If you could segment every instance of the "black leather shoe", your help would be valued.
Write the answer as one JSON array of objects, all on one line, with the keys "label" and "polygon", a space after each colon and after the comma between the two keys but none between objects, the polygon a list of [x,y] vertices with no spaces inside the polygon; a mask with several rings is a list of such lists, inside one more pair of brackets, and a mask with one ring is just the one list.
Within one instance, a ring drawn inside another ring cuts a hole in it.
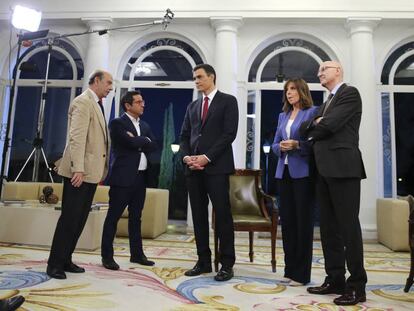
[{"label": "black leather shoe", "polygon": [[214,278],[217,281],[227,281],[234,277],[234,273],[232,268],[224,268],[222,267]]},{"label": "black leather shoe", "polygon": [[120,266],[115,262],[113,258],[102,258],[102,264],[106,269],[113,270],[119,270]]},{"label": "black leather shoe", "polygon": [[154,261],[148,260],[146,256],[144,255],[143,255],[139,257],[131,257],[130,260],[131,263],[137,263],[141,265],[148,266],[152,266],[156,263]]},{"label": "black leather shoe", "polygon": [[72,262],[68,264],[65,264],[63,268],[63,269],[65,272],[78,273],[84,273],[85,271],[85,269],[83,268],[78,266]]},{"label": "black leather shoe", "polygon": [[355,305],[361,302],[365,302],[366,300],[366,295],[365,293],[361,294],[357,294],[356,291],[350,291],[352,292],[348,292],[339,297],[334,299],[334,303],[337,305],[345,305],[343,306],[351,305]]},{"label": "black leather shoe", "polygon": [[344,294],[345,288],[345,286],[337,286],[333,284],[326,282],[325,282],[320,286],[312,287],[308,287],[307,290],[309,293],[314,294],[321,295],[332,294],[336,294],[340,295]]},{"label": "black leather shoe", "polygon": [[208,273],[212,272],[212,268],[211,263],[202,264],[198,262],[197,262],[195,266],[191,269],[186,271],[184,274],[186,275],[184,276],[196,276],[200,275],[204,273]]},{"label": "black leather shoe", "polygon": [[19,295],[8,299],[0,300],[0,310],[3,311],[13,311],[17,309],[24,303],[25,299],[24,297]]},{"label": "black leather shoe", "polygon": [[46,272],[51,278],[60,279],[65,279],[67,278],[65,273],[63,269],[61,269],[48,265],[47,268]]}]

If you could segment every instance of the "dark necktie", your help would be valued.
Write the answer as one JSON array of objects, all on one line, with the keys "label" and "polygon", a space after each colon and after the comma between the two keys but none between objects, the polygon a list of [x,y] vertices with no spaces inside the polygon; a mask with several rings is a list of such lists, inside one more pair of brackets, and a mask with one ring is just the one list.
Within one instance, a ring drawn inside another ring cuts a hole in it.
[{"label": "dark necktie", "polygon": [[334,95],[335,94],[330,93],[327,100],[324,108],[322,116],[323,115],[325,114],[327,109],[329,106]]},{"label": "dark necktie", "polygon": [[203,125],[205,121],[207,116],[209,106],[208,108],[208,102],[209,98],[206,96],[204,99],[204,101],[202,111],[202,123]]},{"label": "dark necktie", "polygon": [[103,104],[101,99],[100,101],[99,99],[98,104],[99,106],[103,115],[105,121],[105,116]]}]

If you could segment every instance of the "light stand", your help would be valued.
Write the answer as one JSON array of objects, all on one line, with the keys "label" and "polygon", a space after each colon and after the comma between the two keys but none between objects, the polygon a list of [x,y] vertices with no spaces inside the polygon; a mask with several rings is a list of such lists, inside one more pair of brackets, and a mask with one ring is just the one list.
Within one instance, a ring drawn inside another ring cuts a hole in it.
[{"label": "light stand", "polygon": [[40,30],[42,31],[30,32],[18,35],[18,46],[16,60],[16,64],[12,75],[13,79],[12,84],[10,91],[8,113],[6,127],[5,140],[3,145],[2,162],[1,168],[0,193],[3,185],[3,179],[8,178],[5,175],[6,162],[9,146],[10,148],[10,125],[11,117],[13,109],[13,105],[15,98],[16,86],[17,76],[17,72],[20,62],[20,56],[21,46],[23,41],[37,39],[42,38],[47,36],[49,30]]},{"label": "light stand", "polygon": [[[163,29],[165,30],[174,17],[174,13],[169,9],[167,9],[163,19],[145,23],[135,24],[100,30],[90,30],[85,32],[60,35],[48,38],[48,47],[46,75],[42,93],[41,102],[39,110],[37,131],[36,136],[33,141],[33,149],[16,178],[16,182],[34,154],[34,164],[32,177],[32,181],[38,181],[39,165],[41,156],[42,156],[47,168],[49,176],[52,182],[54,182],[51,172],[51,169],[48,164],[46,156],[43,149],[43,134],[44,114],[45,104],[47,97],[48,79],[49,73],[50,59],[53,43],[58,39],[95,33],[102,35],[106,34],[109,30],[118,30],[137,27],[155,25],[163,25]],[[3,150],[2,175],[4,179],[5,158],[7,154],[7,150],[9,146],[9,133],[11,114],[11,106],[10,104],[7,124],[5,146]],[[17,63],[14,72],[14,76],[11,100],[13,100],[16,83],[17,67]],[[18,58],[20,52],[21,42],[29,39],[19,39],[18,54]]]},{"label": "light stand", "polygon": [[51,181],[54,182],[53,177],[51,173],[51,169],[48,163],[43,147],[43,135],[44,113],[45,105],[47,97],[48,81],[49,76],[50,60],[54,39],[49,37],[48,42],[48,49],[46,71],[45,79],[42,92],[41,100],[38,117],[38,123],[37,127],[36,136],[33,141],[33,149],[14,181],[18,181],[18,179],[22,173],[33,155],[34,155],[34,164],[32,176],[32,181],[38,181],[38,177],[40,161],[42,155]]},{"label": "light stand", "polygon": [[266,142],[263,146],[263,151],[265,154],[266,159],[265,164],[265,192],[268,193],[268,158],[270,150],[270,145],[267,143]]}]

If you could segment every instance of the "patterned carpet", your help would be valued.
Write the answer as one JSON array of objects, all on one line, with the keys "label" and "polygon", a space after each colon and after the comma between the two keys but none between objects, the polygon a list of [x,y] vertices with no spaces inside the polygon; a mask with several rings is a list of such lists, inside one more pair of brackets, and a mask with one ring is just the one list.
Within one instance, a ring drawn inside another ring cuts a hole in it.
[{"label": "patterned carpet", "polygon": [[[281,281],[283,274],[283,251],[279,239],[277,246],[277,273],[271,273],[269,240],[264,238],[255,238],[255,263],[250,263],[248,257],[248,236],[238,236],[236,240],[237,262],[235,266],[235,277],[229,282],[222,283],[214,281],[212,273],[192,278],[184,276],[184,271],[193,266],[196,257],[194,239],[192,235],[167,233],[154,240],[144,240],[146,256],[156,261],[155,267],[145,267],[129,263],[128,240],[118,238],[115,243],[116,261],[122,266],[120,271],[110,271],[103,268],[100,264],[99,250],[94,252],[77,252],[74,256],[74,261],[87,269],[85,274],[68,274],[68,280],[52,280],[44,273],[49,249],[19,245],[0,244],[0,298],[5,298],[20,294],[26,297],[26,302],[20,310],[48,311],[53,310],[172,310],[176,311],[199,310],[326,310],[414,310],[414,288],[408,293],[402,292],[409,269],[409,254],[393,252],[379,244],[365,243],[365,262],[368,273],[367,302],[354,307],[338,307],[331,302],[336,295],[316,296],[308,294],[305,287],[291,287]],[[323,281],[324,273],[320,244],[317,240],[314,244],[314,254],[312,276],[312,284],[319,284]]]}]

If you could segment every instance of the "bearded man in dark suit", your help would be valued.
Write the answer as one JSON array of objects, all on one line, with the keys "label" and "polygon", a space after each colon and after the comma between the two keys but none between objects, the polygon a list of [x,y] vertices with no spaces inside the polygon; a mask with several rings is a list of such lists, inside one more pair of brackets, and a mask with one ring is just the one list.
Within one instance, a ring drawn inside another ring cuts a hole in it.
[{"label": "bearded man in dark suit", "polygon": [[[359,146],[359,128],[361,120],[362,106],[360,94],[356,88],[343,83],[343,67],[337,62],[329,61],[321,64],[318,73],[321,84],[331,92],[327,101],[320,108],[317,115],[314,119],[302,124],[302,134],[307,135],[308,140],[312,141],[318,175],[317,186],[317,196],[320,209],[320,232],[327,276],[322,286],[310,287],[306,290],[313,294],[337,294],[342,295],[333,301],[338,305],[352,305],[366,301],[365,287],[367,280],[367,275],[364,268],[363,247],[361,229],[359,220],[361,179],[366,178],[365,171]],[[345,262],[351,275],[345,281]]]},{"label": "bearded man in dark suit", "polygon": [[207,64],[196,65],[193,71],[193,76],[197,89],[202,92],[202,97],[190,104],[187,109],[182,127],[180,138],[180,147],[184,155],[183,161],[186,165],[187,188],[189,192],[198,257],[196,265],[191,269],[185,272],[185,276],[194,276],[212,271],[211,262],[211,251],[209,245],[209,233],[208,204],[210,198],[215,214],[215,229],[218,235],[221,268],[215,277],[215,281],[228,281],[234,276],[233,267],[235,260],[233,220],[230,207],[229,196],[229,175],[234,172],[234,164],[232,144],[237,135],[238,121],[238,110],[237,101],[234,96],[218,91],[215,85],[216,75],[214,68]]}]

